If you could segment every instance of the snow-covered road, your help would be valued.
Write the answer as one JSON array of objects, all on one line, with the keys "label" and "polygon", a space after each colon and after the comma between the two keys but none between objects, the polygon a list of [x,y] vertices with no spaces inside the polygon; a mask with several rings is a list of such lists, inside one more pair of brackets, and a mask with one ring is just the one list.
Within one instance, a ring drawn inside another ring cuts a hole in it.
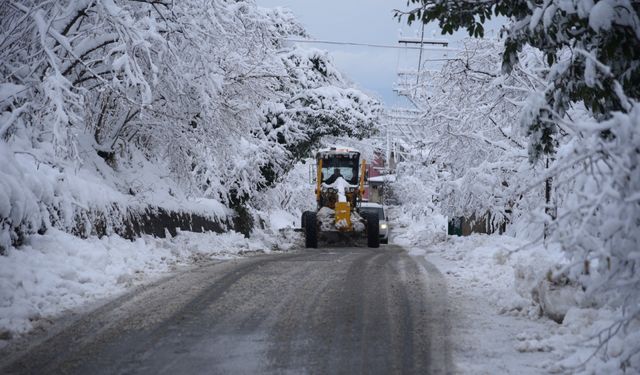
[{"label": "snow-covered road", "polygon": [[29,348],[2,354],[1,373],[151,373],[155,374],[172,373],[446,373],[452,372],[449,311],[444,279],[436,267],[423,259],[418,261],[400,247],[391,245],[379,249],[355,248],[305,250],[293,253],[259,256],[209,264],[183,272],[138,289],[115,300],[32,342]]}]

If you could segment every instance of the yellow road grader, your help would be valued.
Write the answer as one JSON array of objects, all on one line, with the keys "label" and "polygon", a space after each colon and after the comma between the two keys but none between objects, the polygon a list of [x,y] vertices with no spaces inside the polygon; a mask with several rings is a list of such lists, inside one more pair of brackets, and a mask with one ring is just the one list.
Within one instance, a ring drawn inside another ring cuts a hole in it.
[{"label": "yellow road grader", "polygon": [[354,149],[332,147],[320,150],[316,153],[315,178],[315,190],[317,205],[317,211],[303,211],[301,222],[307,248],[317,248],[319,239],[337,239],[346,241],[366,237],[368,247],[378,248],[380,244],[379,231],[379,219],[377,215],[366,213],[360,210],[361,203],[363,199],[366,167],[365,160],[360,161],[360,152]]}]

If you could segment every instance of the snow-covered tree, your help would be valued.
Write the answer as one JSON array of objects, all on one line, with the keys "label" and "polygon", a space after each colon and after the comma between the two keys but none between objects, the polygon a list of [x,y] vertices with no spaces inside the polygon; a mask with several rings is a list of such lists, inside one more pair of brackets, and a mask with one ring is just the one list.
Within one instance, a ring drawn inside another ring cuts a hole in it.
[{"label": "snow-covered tree", "polygon": [[[526,142],[517,125],[522,105],[528,94],[543,86],[540,73],[544,71],[541,55],[529,49],[520,54],[522,61],[509,76],[503,76],[500,71],[501,40],[482,40],[465,40],[463,51],[445,63],[440,70],[423,72],[419,80],[420,84],[407,92],[423,111],[423,115],[410,130],[409,138],[405,139],[414,149],[407,164],[419,164],[424,168],[431,169],[437,193],[438,206],[441,212],[449,217],[466,216],[480,217],[489,212],[496,221],[510,220],[512,210],[526,210],[530,207],[527,203],[524,208],[519,204],[527,202],[516,191],[533,178],[538,171],[527,163]],[[402,167],[415,170],[415,166],[406,166]]]},{"label": "snow-covered tree", "polygon": [[[274,183],[325,134],[344,133],[358,137],[369,135],[377,120],[377,102],[352,88],[335,69],[328,55],[318,51],[305,51],[291,46],[284,40],[289,36],[305,36],[304,30],[287,10],[258,8],[253,1],[189,0],[179,2],[158,0],[66,0],[58,1],[8,2],[0,8],[0,139],[14,152],[29,153],[39,162],[49,164],[60,170],[64,168],[101,170],[96,155],[117,172],[139,168],[139,158],[168,170],[171,178],[190,196],[214,198],[232,206],[241,206],[247,197]],[[121,191],[135,194],[136,190],[125,182],[115,181]],[[21,224],[3,217],[3,225],[15,228]]]},{"label": "snow-covered tree", "polygon": [[[640,172],[638,165],[640,154],[640,102],[640,2],[605,0],[535,1],[469,1],[409,0],[419,7],[398,16],[407,16],[409,21],[438,22],[445,34],[465,27],[472,36],[483,36],[483,23],[493,15],[506,16],[510,22],[504,29],[504,50],[502,54],[502,72],[510,79],[522,64],[522,52],[529,48],[544,56],[545,68],[539,76],[540,80],[520,104],[518,120],[521,131],[528,139],[528,154],[533,166],[540,170],[540,175],[518,190],[525,193],[545,182],[547,195],[555,194],[554,200],[545,199],[539,217],[548,229],[548,241],[558,241],[566,253],[568,262],[555,277],[566,277],[586,290],[585,306],[606,306],[618,310],[619,319],[597,338],[604,344],[613,335],[631,335],[630,331],[640,318],[640,274],[638,270],[638,249],[640,245]],[[638,368],[640,348],[637,343],[628,348],[619,361],[621,368]]]}]

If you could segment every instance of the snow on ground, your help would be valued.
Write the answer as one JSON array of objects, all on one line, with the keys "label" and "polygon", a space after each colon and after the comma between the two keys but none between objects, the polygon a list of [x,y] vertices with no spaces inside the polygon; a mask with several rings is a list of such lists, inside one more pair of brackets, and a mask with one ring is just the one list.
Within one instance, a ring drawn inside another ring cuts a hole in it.
[{"label": "snow on ground", "polygon": [[229,232],[225,234],[181,232],[174,238],[163,239],[146,236],[131,242],[116,235],[82,239],[52,228],[45,235],[33,235],[27,244],[9,252],[7,256],[0,257],[0,347],[6,345],[10,337],[27,332],[40,322],[99,299],[118,295],[133,286],[154,280],[181,266],[212,259],[224,259],[250,252],[269,252],[275,249],[286,250],[294,245],[296,236],[284,233],[276,236],[267,232],[258,232],[249,239],[236,232]]},{"label": "snow on ground", "polygon": [[300,218],[287,211],[283,209],[275,209],[268,212],[267,214],[269,226],[271,228],[274,230],[278,230],[290,228],[295,228],[300,227]]},{"label": "snow on ground", "polygon": [[[450,305],[454,314],[451,318],[453,354],[456,374],[497,374],[583,373],[587,374],[622,373],[623,361],[629,354],[625,350],[633,340],[640,340],[640,333],[612,340],[603,354],[591,357],[598,345],[598,341],[589,339],[612,324],[616,314],[606,309],[578,308],[570,299],[580,297],[561,295],[567,306],[563,306],[563,301],[553,302],[569,310],[561,325],[541,314],[539,301],[535,301],[532,292],[544,277],[547,269],[562,262],[562,253],[552,246],[530,246],[526,241],[505,235],[473,235],[468,237],[446,236],[446,219],[438,215],[431,218],[414,218],[402,213],[400,208],[391,208],[390,215],[392,219],[392,242],[406,247],[413,256],[423,257],[438,268],[446,280]],[[633,372],[635,367],[625,366]]]},{"label": "snow on ground", "polygon": [[479,235],[470,237],[449,238],[444,242],[433,244],[425,248],[413,248],[410,254],[424,257],[438,268],[447,282],[449,302],[455,314],[451,319],[453,355],[456,372],[466,374],[532,374],[545,373],[544,364],[555,360],[550,349],[538,341],[553,331],[557,323],[545,318],[532,319],[525,313],[531,306],[531,302],[518,295],[514,287],[514,269],[501,258],[505,247],[517,246],[516,241]]},{"label": "snow on ground", "polygon": [[[540,297],[534,299],[534,292],[551,266],[563,263],[561,252],[552,246],[528,246],[527,241],[504,235],[475,235],[467,237],[445,236],[446,220],[440,216],[413,218],[396,207],[391,209],[392,242],[406,247],[413,256],[423,257],[439,269],[446,281],[449,301],[453,314],[450,318],[453,355],[456,373],[466,374],[611,373],[634,372],[638,364],[627,359],[634,340],[640,340],[640,327],[629,327],[629,334],[612,339],[604,348],[602,353],[590,358],[599,344],[597,334],[611,326],[619,315],[610,310],[578,307],[572,299],[580,300],[580,290],[564,291],[546,300],[567,311],[561,325],[541,315]],[[50,319],[103,298],[114,297],[134,286],[149,282],[169,273],[179,267],[213,259],[229,259],[247,252],[267,252],[300,246],[300,236],[290,230],[300,224],[297,216],[284,210],[273,210],[265,213],[267,225],[278,232],[277,236],[268,231],[257,231],[250,240],[235,232],[222,234],[181,232],[174,238],[158,239],[147,235],[132,242],[115,235],[98,238],[81,239],[52,228],[46,234],[31,236],[28,243],[0,258],[0,348],[8,343],[10,337],[24,333]]]}]

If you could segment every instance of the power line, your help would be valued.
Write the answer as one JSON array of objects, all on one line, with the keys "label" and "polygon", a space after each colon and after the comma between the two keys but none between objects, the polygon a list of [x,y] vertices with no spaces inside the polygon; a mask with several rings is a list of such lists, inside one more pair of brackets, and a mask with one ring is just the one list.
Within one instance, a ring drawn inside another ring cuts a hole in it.
[{"label": "power line", "polygon": [[449,51],[456,52],[462,51],[459,49],[451,48],[447,48],[425,47],[426,46],[418,47],[403,46],[389,45],[378,44],[364,43],[352,42],[338,41],[320,40],[300,39],[289,39],[287,38],[283,40],[292,42],[301,43],[323,44],[338,45],[343,45],[360,46],[376,48],[397,49],[407,49],[424,50],[441,51],[445,52]]}]

